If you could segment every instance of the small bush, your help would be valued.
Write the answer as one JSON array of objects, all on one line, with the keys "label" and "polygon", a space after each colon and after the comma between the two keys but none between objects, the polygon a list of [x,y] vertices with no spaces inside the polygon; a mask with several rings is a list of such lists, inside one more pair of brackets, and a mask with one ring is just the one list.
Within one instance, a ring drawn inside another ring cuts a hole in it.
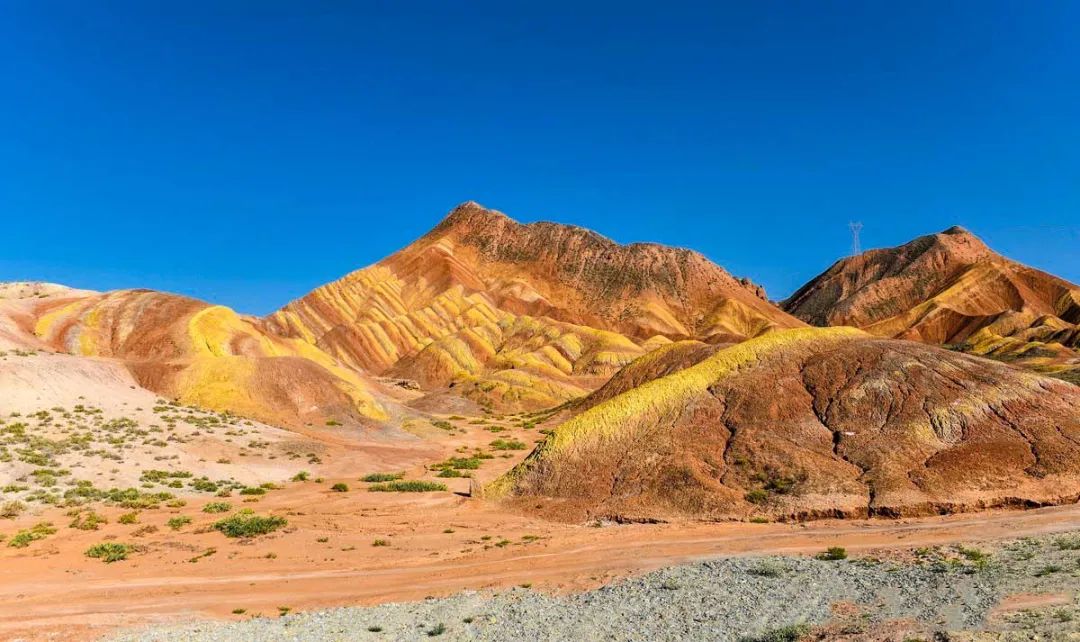
[{"label": "small bush", "polygon": [[744,496],[746,501],[755,504],[764,504],[769,498],[769,493],[762,489],[756,489],[746,492]]},{"label": "small bush", "polygon": [[264,516],[256,515],[248,511],[243,511],[215,523],[212,527],[228,537],[251,537],[270,533],[286,525],[287,519],[277,516]]},{"label": "small bush", "polygon": [[373,547],[386,547],[390,546],[390,542],[385,539],[375,539],[372,544]]},{"label": "small bush", "polygon": [[1061,571],[1063,569],[1058,565],[1054,564],[1050,564],[1041,568],[1034,573],[1034,577],[1044,577],[1048,575],[1056,573]]},{"label": "small bush", "polygon": [[490,445],[495,450],[523,450],[527,448],[527,445],[523,442],[516,440],[511,440],[497,439],[492,441]]},{"label": "small bush", "polygon": [[203,507],[202,512],[210,514],[223,513],[228,512],[231,508],[231,504],[227,502],[211,502]]},{"label": "small bush", "polygon": [[48,522],[41,522],[28,529],[21,530],[16,533],[8,543],[9,547],[20,548],[24,548],[34,541],[40,540],[57,532],[55,527]]},{"label": "small bush", "polygon": [[167,526],[173,530],[178,530],[183,527],[192,523],[192,518],[189,516],[178,516],[169,519],[166,523]]},{"label": "small bush", "polygon": [[8,519],[12,519],[18,516],[26,509],[26,505],[19,501],[7,501],[0,508],[0,517]]},{"label": "small bush", "polygon": [[344,493],[349,491],[349,487],[347,484],[339,482],[334,484],[331,488],[331,491],[336,492]]},{"label": "small bush", "polygon": [[446,629],[445,624],[440,623],[435,626],[427,631],[427,636],[432,637],[439,636],[445,633]]},{"label": "small bush", "polygon": [[786,568],[775,561],[767,560],[755,567],[748,569],[748,573],[755,576],[773,578],[782,576],[785,572]]},{"label": "small bush", "polygon": [[740,638],[740,642],[797,642],[802,638],[810,633],[810,626],[803,624],[794,624],[771,630],[756,636],[749,636]]},{"label": "small bush", "polygon": [[92,511],[78,514],[68,526],[71,528],[82,530],[97,530],[101,524],[107,523],[107,519],[99,514]]},{"label": "small bush", "polygon": [[372,473],[361,478],[361,481],[370,483],[396,481],[401,479],[404,477],[404,473]]},{"label": "small bush", "polygon": [[138,523],[138,512],[131,512],[123,514],[117,519],[120,524],[131,525]]},{"label": "small bush", "polygon": [[85,555],[92,558],[97,558],[106,563],[111,563],[127,559],[128,555],[134,550],[131,545],[113,542],[107,542],[94,545],[85,551]]},{"label": "small bush", "polygon": [[307,471],[301,471],[292,477],[292,481],[296,482],[307,481],[310,475]]},{"label": "small bush", "polygon": [[377,492],[422,492],[447,491],[446,484],[421,480],[403,480],[377,484],[370,486],[368,491]]},{"label": "small bush", "polygon": [[479,457],[460,458],[451,458],[432,467],[435,468],[451,468],[461,470],[474,470],[479,468],[482,462]]},{"label": "small bush", "polygon": [[841,547],[830,547],[825,551],[817,555],[816,559],[824,561],[837,561],[846,559],[848,556],[845,548]]}]

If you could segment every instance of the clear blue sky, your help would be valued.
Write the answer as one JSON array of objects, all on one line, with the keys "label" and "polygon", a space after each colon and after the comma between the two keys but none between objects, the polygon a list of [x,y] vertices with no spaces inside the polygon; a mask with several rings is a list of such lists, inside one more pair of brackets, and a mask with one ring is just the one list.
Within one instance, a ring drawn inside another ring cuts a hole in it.
[{"label": "clear blue sky", "polygon": [[453,205],[470,198],[524,221],[545,219],[587,226],[622,242],[649,240],[698,249],[736,274],[752,277],[781,299],[848,250],[848,220],[864,221],[863,247],[893,245],[958,223],[1006,254],[1080,283],[1080,2],[769,2],[715,3],[461,2],[108,2],[9,0],[0,9],[0,280],[41,279],[98,289],[149,287],[184,293],[263,314],[317,285],[382,258],[432,227]]}]

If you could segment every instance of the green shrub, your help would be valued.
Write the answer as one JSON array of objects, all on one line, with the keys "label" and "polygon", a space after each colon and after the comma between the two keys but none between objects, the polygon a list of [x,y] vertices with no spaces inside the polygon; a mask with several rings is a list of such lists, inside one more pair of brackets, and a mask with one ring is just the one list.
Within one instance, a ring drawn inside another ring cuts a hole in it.
[{"label": "green shrub", "polygon": [[253,514],[250,510],[245,510],[217,522],[213,525],[214,529],[219,531],[228,537],[251,537],[270,533],[286,525],[287,519],[277,516],[262,516]]},{"label": "green shrub", "polygon": [[97,558],[106,563],[110,563],[125,560],[134,549],[131,545],[113,542],[106,542],[94,545],[85,551],[85,555],[92,558]]},{"label": "green shrub", "polygon": [[749,574],[761,577],[774,578],[782,576],[786,572],[786,568],[777,562],[770,560],[766,560],[761,562],[758,566],[748,569]]},{"label": "green shrub", "polygon": [[740,638],[740,642],[797,642],[810,633],[810,626],[803,624],[793,624],[768,631],[760,635],[754,636],[748,636]]},{"label": "green shrub", "polygon": [[1042,577],[1059,572],[1063,569],[1061,566],[1054,564],[1050,564],[1044,566],[1036,571],[1035,570],[1034,577]]},{"label": "green shrub", "polygon": [[492,441],[490,445],[495,450],[523,450],[527,448],[527,445],[523,442],[516,440],[511,440],[497,439]]},{"label": "green shrub", "polygon": [[461,470],[474,470],[479,468],[482,462],[479,457],[461,458],[454,457],[435,465],[434,468],[451,468]]},{"label": "green shrub", "polygon": [[762,489],[756,489],[746,492],[744,496],[746,501],[755,504],[764,504],[769,498],[769,493]]},{"label": "green shrub", "polygon": [[202,510],[205,513],[211,514],[228,512],[231,508],[231,504],[227,502],[211,502],[204,506]]},{"label": "green shrub", "polygon": [[446,629],[445,624],[440,623],[435,626],[427,631],[427,636],[432,637],[439,636],[445,633]]},{"label": "green shrub", "polygon": [[292,481],[296,482],[305,481],[309,480],[309,473],[306,471],[301,471],[292,477]]},{"label": "green shrub", "polygon": [[331,488],[331,491],[336,492],[344,493],[349,491],[349,488],[347,484],[339,482],[334,484]]},{"label": "green shrub", "polygon": [[423,492],[444,491],[448,490],[445,484],[421,480],[404,480],[375,484],[369,487],[369,491],[376,492]]},{"label": "green shrub", "polygon": [[373,547],[386,547],[390,546],[390,542],[385,539],[375,539],[372,544]]},{"label": "green shrub", "polygon": [[57,532],[55,527],[48,522],[41,522],[28,529],[21,530],[16,533],[8,543],[9,547],[20,548],[24,548],[34,541],[40,540]]},{"label": "green shrub", "polygon": [[168,527],[174,530],[178,530],[187,525],[192,524],[192,518],[189,516],[178,516],[169,519],[166,523]]},{"label": "green shrub", "polygon": [[402,479],[405,475],[402,473],[371,473],[361,478],[361,481],[374,483],[375,482],[383,482],[396,481]]},{"label": "green shrub", "polygon": [[830,547],[825,551],[817,555],[816,559],[824,561],[837,561],[846,559],[848,556],[845,548],[841,547]]},{"label": "green shrub", "polygon": [[138,512],[131,512],[123,514],[117,519],[120,524],[130,525],[138,523]]},{"label": "green shrub", "polygon": [[68,526],[71,528],[82,530],[97,530],[101,524],[108,523],[106,518],[92,511],[78,514]]}]

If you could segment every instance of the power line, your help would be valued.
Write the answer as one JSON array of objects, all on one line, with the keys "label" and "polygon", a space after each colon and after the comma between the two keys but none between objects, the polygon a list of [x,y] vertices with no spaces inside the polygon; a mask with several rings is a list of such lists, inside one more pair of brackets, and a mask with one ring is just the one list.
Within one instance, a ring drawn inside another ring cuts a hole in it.
[{"label": "power line", "polygon": [[854,256],[861,254],[860,236],[860,232],[863,227],[862,222],[849,222],[849,226],[852,236],[851,255]]}]

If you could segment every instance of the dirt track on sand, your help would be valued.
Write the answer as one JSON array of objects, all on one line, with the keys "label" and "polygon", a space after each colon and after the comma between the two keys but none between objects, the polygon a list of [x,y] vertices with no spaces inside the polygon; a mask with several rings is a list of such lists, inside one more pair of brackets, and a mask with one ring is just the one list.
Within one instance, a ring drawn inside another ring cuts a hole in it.
[{"label": "dirt track on sand", "polygon": [[[285,605],[294,611],[339,605],[370,604],[448,595],[463,589],[501,588],[527,583],[540,590],[559,592],[587,589],[627,575],[716,556],[815,553],[829,546],[843,546],[853,552],[965,542],[983,542],[1080,529],[1080,506],[1067,506],[1028,511],[996,512],[909,520],[825,521],[803,524],[682,524],[587,526],[556,524],[508,514],[495,505],[450,494],[328,493],[327,484],[306,483],[271,494],[256,505],[258,510],[290,515],[286,530],[248,542],[227,539],[215,531],[199,532],[214,516],[195,517],[195,523],[178,534],[163,528],[143,541],[146,551],[122,563],[106,565],[83,557],[83,550],[122,527],[112,523],[99,532],[66,531],[21,552],[3,550],[0,577],[0,639],[88,640],[121,627],[202,618],[236,618],[233,609],[272,614]],[[213,547],[216,552],[195,562],[190,560]],[[371,546],[375,538],[387,539],[389,546]]]}]

